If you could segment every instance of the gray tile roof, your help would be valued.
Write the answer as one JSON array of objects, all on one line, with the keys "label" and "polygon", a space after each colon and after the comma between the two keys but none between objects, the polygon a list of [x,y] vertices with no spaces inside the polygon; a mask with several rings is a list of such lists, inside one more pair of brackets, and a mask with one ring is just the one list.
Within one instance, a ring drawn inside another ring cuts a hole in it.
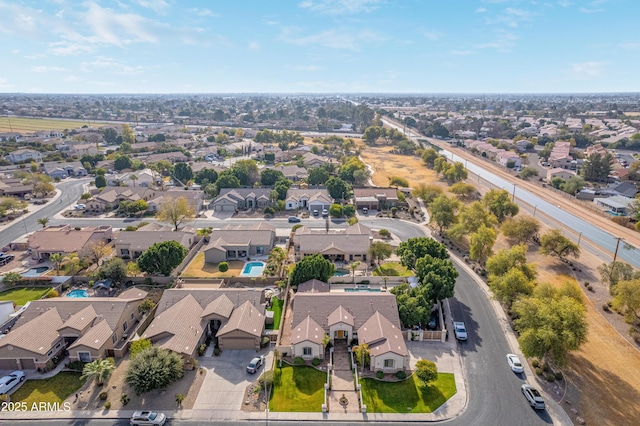
[{"label": "gray tile roof", "polygon": [[330,326],[340,323],[344,323],[353,326],[354,324],[354,316],[340,304],[327,318],[327,325]]},{"label": "gray tile roof", "polygon": [[324,336],[325,332],[320,325],[313,320],[309,314],[297,327],[292,330],[291,341],[292,344],[297,344],[301,343],[305,341],[309,341],[314,343],[321,344]]},{"label": "gray tile roof", "polygon": [[192,289],[180,288],[178,289],[171,289],[165,290],[158,304],[157,315],[163,312],[188,295],[192,295],[198,302],[200,306],[204,309],[213,301],[224,294],[236,307],[239,306],[246,301],[250,301],[255,306],[265,305],[264,290],[260,289]]},{"label": "gray tile roof", "polygon": [[325,293],[330,291],[330,285],[322,281],[315,279],[310,280],[298,285],[297,293],[311,292],[312,293]]},{"label": "gray tile roof", "polygon": [[358,339],[360,344],[366,343],[369,347],[371,354],[376,356],[391,352],[395,353],[402,356],[407,356],[408,352],[401,330],[378,311],[368,319],[358,330]]},{"label": "gray tile roof", "polygon": [[5,347],[12,346],[43,355],[46,354],[60,337],[57,330],[62,324],[62,320],[57,309],[53,307],[22,326],[17,326],[0,340],[0,347]]},{"label": "gray tile roof", "polygon": [[69,328],[80,331],[85,329],[88,325],[92,323],[97,316],[96,312],[92,305],[89,305],[69,317],[62,325],[60,329],[68,327]]},{"label": "gray tile roof", "polygon": [[254,336],[261,337],[265,322],[264,305],[259,308],[253,305],[250,301],[246,301],[240,306],[235,309],[231,315],[228,322],[219,330],[216,336],[220,337],[235,331],[241,331]]},{"label": "gray tile roof", "polygon": [[189,249],[195,239],[195,234],[189,232],[179,231],[144,231],[138,230],[136,231],[124,231],[120,232],[115,240],[115,245],[125,245],[132,251],[145,251],[154,244],[167,241],[175,241],[177,242],[186,248]]},{"label": "gray tile roof", "polygon": [[398,201],[397,190],[394,188],[353,188],[354,199],[358,200],[362,197],[374,197],[379,200],[382,199],[393,200]]},{"label": "gray tile roof", "polygon": [[202,318],[213,314],[226,318],[229,318],[234,308],[234,304],[224,293],[217,298],[208,304],[204,309],[201,314]]},{"label": "gray tile roof", "polygon": [[344,231],[340,230],[332,230],[328,233],[323,229],[314,229],[306,227],[302,227],[297,230],[294,237],[295,242],[300,248],[300,252],[307,254],[311,253],[338,252],[348,254],[367,254],[371,243],[370,236],[370,229],[367,227],[358,223],[348,228]]},{"label": "gray tile roof", "polygon": [[71,350],[79,346],[84,346],[98,350],[110,339],[111,339],[114,332],[109,326],[106,320],[102,320],[94,326],[72,344],[68,349]]}]

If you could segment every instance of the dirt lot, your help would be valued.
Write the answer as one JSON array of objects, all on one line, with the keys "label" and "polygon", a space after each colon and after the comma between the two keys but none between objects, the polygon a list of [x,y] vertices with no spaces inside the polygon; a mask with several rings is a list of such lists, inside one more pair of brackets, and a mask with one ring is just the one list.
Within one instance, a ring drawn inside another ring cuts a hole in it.
[{"label": "dirt lot", "polygon": [[389,181],[392,176],[399,176],[407,179],[411,187],[419,183],[431,183],[445,185],[437,180],[436,173],[432,170],[427,168],[419,157],[395,154],[391,154],[392,147],[375,147],[367,146],[361,155],[363,161],[372,167],[373,173],[372,180],[375,185],[382,186],[389,186]]},{"label": "dirt lot", "polygon": [[238,277],[244,266],[244,261],[229,261],[229,270],[223,273],[218,270],[218,264],[205,263],[204,252],[202,252],[197,254],[181,275],[183,277],[213,277],[217,278],[230,277]]}]

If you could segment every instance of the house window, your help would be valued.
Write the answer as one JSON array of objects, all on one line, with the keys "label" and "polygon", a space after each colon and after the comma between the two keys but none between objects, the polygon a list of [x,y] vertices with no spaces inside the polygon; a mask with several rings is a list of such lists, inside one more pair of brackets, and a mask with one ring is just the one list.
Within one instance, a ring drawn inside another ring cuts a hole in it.
[{"label": "house window", "polygon": [[91,362],[91,356],[90,352],[80,352],[79,350],[78,355],[78,359],[82,362]]},{"label": "house window", "polygon": [[61,348],[60,347],[62,343],[60,342],[55,346],[55,349]]},{"label": "house window", "polygon": [[392,359],[385,359],[384,362],[384,367],[387,368],[394,368],[394,360]]},{"label": "house window", "polygon": [[258,246],[256,249],[257,254],[261,255],[264,254],[264,247],[262,246]]},{"label": "house window", "polygon": [[54,350],[49,350],[51,351],[47,352],[47,357],[50,357],[52,355],[53,351]]},{"label": "house window", "polygon": [[112,336],[112,343],[115,344],[116,344],[116,343],[118,339],[116,334],[114,333]]},{"label": "house window", "polygon": [[126,321],[123,323],[123,330],[126,331],[128,327],[128,325]]},{"label": "house window", "polygon": [[303,355],[307,356],[311,356],[312,354],[312,348],[310,347],[304,347],[303,350]]},{"label": "house window", "polygon": [[134,320],[135,316],[133,312],[131,314],[131,320]]},{"label": "house window", "polygon": [[129,255],[129,250],[127,249],[121,249],[121,255]]}]

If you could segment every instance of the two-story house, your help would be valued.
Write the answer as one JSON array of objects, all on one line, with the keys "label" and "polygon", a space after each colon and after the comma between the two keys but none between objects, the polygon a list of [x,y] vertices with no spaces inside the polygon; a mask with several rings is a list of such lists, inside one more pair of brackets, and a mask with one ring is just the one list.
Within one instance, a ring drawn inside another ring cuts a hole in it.
[{"label": "two-story house", "polygon": [[214,211],[227,211],[231,212],[241,210],[249,210],[259,208],[265,208],[271,204],[270,195],[272,189],[266,188],[222,188],[216,200],[211,205]]}]

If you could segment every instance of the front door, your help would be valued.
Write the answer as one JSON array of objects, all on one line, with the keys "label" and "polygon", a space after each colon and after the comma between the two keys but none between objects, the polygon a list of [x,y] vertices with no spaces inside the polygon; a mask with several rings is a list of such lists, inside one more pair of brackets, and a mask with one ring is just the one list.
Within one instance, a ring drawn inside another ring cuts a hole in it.
[{"label": "front door", "polygon": [[338,339],[346,339],[348,333],[344,330],[336,330],[335,333],[334,337]]}]

